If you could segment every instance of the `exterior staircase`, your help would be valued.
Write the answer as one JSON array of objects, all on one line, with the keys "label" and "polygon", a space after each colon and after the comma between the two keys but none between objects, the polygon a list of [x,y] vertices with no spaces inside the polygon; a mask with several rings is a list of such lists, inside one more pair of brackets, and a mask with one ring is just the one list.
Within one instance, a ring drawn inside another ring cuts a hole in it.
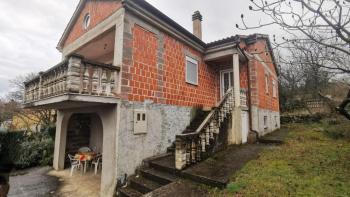
[{"label": "exterior staircase", "polygon": [[175,181],[179,178],[187,178],[197,182],[207,184],[203,178],[193,177],[189,176],[182,172],[182,170],[211,156],[215,151],[220,133],[223,128],[227,128],[227,123],[230,118],[231,110],[234,105],[233,91],[230,89],[219,104],[211,111],[199,111],[186,129],[180,135],[176,136],[176,140],[171,147],[168,148],[167,154],[149,159],[145,160],[143,166],[138,170],[136,174],[128,178],[126,186],[118,189],[118,196],[127,197],[138,197],[153,191],[163,186]]}]

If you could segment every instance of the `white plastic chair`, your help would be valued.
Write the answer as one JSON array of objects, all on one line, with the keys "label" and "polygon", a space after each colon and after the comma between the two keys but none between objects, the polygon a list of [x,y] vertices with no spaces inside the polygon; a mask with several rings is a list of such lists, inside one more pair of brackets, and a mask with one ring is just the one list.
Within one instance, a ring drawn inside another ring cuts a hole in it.
[{"label": "white plastic chair", "polygon": [[92,161],[92,165],[94,166],[95,171],[94,171],[96,176],[99,165],[102,165],[102,155],[98,155],[97,157],[96,155],[96,160]]},{"label": "white plastic chair", "polygon": [[75,159],[73,155],[68,154],[69,159],[71,164],[70,176],[74,175],[73,174],[74,169],[81,169],[79,168],[83,166],[82,165],[80,161],[81,160]]},{"label": "white plastic chair", "polygon": [[81,147],[81,149],[80,147],[78,151],[82,153],[87,152],[91,152],[91,149],[88,147]]}]

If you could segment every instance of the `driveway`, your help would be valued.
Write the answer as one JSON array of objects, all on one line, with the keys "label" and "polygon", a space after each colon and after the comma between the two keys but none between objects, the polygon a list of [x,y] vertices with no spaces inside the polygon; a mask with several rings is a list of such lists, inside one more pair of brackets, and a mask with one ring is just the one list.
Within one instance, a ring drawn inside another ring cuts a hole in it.
[{"label": "driveway", "polygon": [[39,197],[52,196],[56,190],[58,185],[58,179],[57,177],[46,175],[52,169],[49,167],[39,167],[37,168],[33,168],[23,171],[16,172],[17,175],[10,177],[10,190],[8,196],[11,197]]},{"label": "driveway", "polygon": [[8,196],[11,197],[68,197],[72,196],[79,197],[83,197],[87,196],[98,197],[100,190],[100,172],[96,176],[91,169],[86,174],[82,174],[80,171],[76,171],[72,177],[71,177],[69,173],[69,169],[61,171],[56,171],[49,167],[37,167],[14,173],[17,174],[10,177],[10,190]]}]

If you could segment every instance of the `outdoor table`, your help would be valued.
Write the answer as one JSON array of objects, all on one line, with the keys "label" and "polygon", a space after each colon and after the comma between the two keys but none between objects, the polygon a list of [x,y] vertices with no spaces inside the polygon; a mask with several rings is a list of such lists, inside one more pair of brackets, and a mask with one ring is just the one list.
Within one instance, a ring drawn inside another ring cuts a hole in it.
[{"label": "outdoor table", "polygon": [[83,172],[86,173],[87,163],[91,161],[95,158],[97,154],[94,152],[80,152],[75,155],[75,159],[79,160],[80,162],[84,162]]}]

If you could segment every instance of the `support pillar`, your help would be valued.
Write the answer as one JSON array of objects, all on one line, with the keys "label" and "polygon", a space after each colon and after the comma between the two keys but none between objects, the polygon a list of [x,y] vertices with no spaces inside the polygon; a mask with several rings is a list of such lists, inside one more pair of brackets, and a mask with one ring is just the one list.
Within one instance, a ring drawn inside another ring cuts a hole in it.
[{"label": "support pillar", "polygon": [[239,59],[239,55],[237,54],[233,54],[233,73],[234,77],[233,82],[234,94],[233,92],[234,98],[234,102],[235,104],[232,111],[232,128],[228,136],[229,140],[228,143],[231,144],[241,144],[242,142],[242,123],[241,112],[240,91],[240,78]]},{"label": "support pillar", "polygon": [[67,132],[68,124],[71,114],[68,114],[62,111],[58,110],[57,112],[56,129],[55,145],[54,149],[54,153],[53,168],[56,170],[62,170],[64,169],[65,157],[66,142],[67,136]]}]

